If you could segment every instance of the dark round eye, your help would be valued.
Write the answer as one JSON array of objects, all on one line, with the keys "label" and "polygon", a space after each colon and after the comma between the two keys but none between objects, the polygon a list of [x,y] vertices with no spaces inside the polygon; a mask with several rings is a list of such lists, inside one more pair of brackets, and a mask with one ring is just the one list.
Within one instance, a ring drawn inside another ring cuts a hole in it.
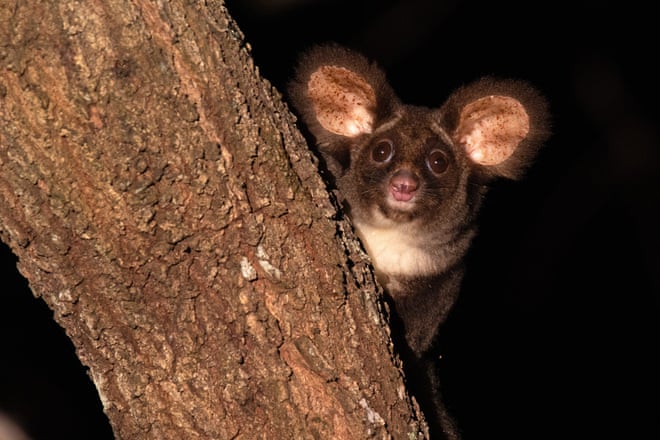
[{"label": "dark round eye", "polygon": [[432,172],[436,174],[440,174],[444,173],[447,169],[449,165],[449,161],[447,155],[443,151],[439,150],[433,150],[428,156],[428,165]]},{"label": "dark round eye", "polygon": [[376,162],[382,163],[388,161],[392,158],[394,150],[393,145],[391,141],[387,139],[383,139],[378,141],[375,145],[372,150],[372,159]]}]

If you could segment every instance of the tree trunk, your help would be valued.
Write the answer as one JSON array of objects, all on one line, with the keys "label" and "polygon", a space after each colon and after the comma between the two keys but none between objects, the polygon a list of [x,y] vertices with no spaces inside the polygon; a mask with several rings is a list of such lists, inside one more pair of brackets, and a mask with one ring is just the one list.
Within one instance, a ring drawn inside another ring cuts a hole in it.
[{"label": "tree trunk", "polygon": [[0,238],[11,247],[35,295],[44,299],[73,342],[81,360],[89,370],[117,439],[301,439],[425,438],[426,434],[417,406],[407,396],[370,266],[346,223],[336,220],[336,209],[317,172],[316,164],[279,94],[259,76],[242,35],[220,1],[31,1],[4,2],[0,7]]}]

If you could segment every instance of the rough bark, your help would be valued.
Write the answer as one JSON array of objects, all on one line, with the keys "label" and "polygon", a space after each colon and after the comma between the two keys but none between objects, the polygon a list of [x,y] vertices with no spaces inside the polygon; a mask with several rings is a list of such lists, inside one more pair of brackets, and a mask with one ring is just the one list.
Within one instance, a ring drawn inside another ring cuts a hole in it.
[{"label": "rough bark", "polygon": [[408,399],[392,348],[371,270],[349,227],[340,220],[317,172],[316,165],[281,98],[252,64],[248,44],[220,1],[32,1],[1,2],[0,16],[0,237],[19,258],[19,267],[35,295],[44,299],[72,340],[99,393],[117,439],[163,439],[424,438],[417,406]]}]

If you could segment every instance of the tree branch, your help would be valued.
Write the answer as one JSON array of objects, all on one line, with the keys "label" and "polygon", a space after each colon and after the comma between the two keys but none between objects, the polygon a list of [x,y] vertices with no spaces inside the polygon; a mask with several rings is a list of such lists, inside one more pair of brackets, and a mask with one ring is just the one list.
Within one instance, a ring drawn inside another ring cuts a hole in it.
[{"label": "tree branch", "polygon": [[408,399],[380,309],[371,268],[346,223],[333,220],[337,213],[317,172],[316,165],[280,96],[254,68],[245,39],[220,2],[80,1],[65,0],[54,4],[33,1],[0,6],[0,116],[2,123],[0,134],[0,236],[19,258],[19,268],[36,295],[44,299],[73,342],[81,361],[88,366],[117,439],[265,438],[422,438],[421,416]]}]

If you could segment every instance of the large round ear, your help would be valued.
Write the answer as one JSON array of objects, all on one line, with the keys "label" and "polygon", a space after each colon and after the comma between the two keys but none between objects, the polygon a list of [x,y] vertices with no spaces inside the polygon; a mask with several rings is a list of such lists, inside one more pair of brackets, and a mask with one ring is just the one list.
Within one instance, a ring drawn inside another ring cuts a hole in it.
[{"label": "large round ear", "polygon": [[487,175],[518,178],[531,163],[538,149],[546,138],[548,131],[547,113],[545,101],[536,90],[526,83],[518,81],[485,78],[462,88],[453,93],[441,109],[442,122],[452,138],[455,144],[463,148],[471,162]]},{"label": "large round ear", "polygon": [[319,144],[337,142],[336,136],[351,138],[364,134],[370,134],[374,129],[376,123],[390,112],[397,100],[385,79],[384,73],[375,65],[359,54],[337,45],[327,45],[316,47],[302,55],[294,79],[289,85],[289,95],[294,106]]},{"label": "large round ear", "polygon": [[344,67],[329,65],[322,65],[311,74],[307,82],[307,93],[315,115],[318,122],[325,130],[342,136],[353,137],[363,134],[370,134],[373,130],[377,105],[375,91],[367,81],[361,76]]}]

